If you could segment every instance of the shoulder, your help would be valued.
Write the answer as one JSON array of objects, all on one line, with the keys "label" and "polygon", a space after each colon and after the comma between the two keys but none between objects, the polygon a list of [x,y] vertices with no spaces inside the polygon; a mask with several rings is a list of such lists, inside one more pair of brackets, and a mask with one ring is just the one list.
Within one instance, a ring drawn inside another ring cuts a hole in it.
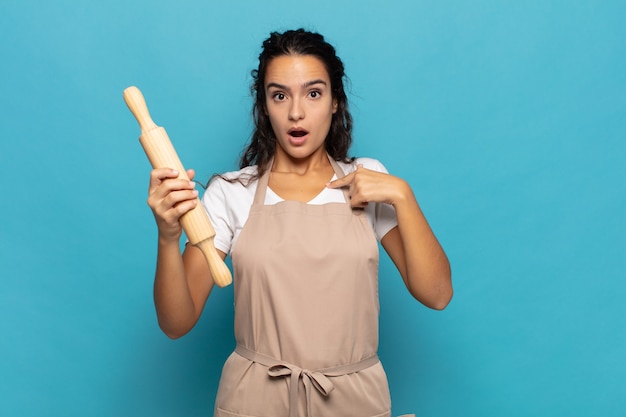
[{"label": "shoulder", "polygon": [[237,171],[232,171],[214,175],[210,180],[206,191],[212,190],[216,191],[220,190],[223,191],[227,190],[232,191],[243,188],[249,188],[252,184],[256,184],[257,180],[256,179],[252,180],[258,174],[257,166],[249,166]]},{"label": "shoulder", "polygon": [[220,181],[224,183],[250,183],[249,179],[257,175],[258,169],[256,165],[252,166],[249,166],[239,170],[235,171],[226,172],[221,174],[216,175],[211,179],[211,183],[215,181]]},{"label": "shoulder", "polygon": [[379,172],[388,173],[386,167],[378,160],[373,158],[365,157],[359,157],[350,163],[338,162],[339,166],[343,169],[345,174],[348,174],[356,170],[357,166],[360,165],[367,169]]},{"label": "shoulder", "polygon": [[204,194],[203,200],[211,205],[215,206],[218,201],[223,205],[230,206],[246,205],[252,198],[256,190],[257,179],[251,180],[257,173],[257,166],[250,166],[240,170],[228,172],[213,176],[209,182]]}]

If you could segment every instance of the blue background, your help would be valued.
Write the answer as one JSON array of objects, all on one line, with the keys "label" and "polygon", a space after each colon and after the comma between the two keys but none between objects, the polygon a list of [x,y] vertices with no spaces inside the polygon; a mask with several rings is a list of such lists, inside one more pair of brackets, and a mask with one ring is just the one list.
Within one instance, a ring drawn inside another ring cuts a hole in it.
[{"label": "blue background", "polygon": [[146,201],[149,165],[137,140],[139,127],[122,100],[122,90],[132,84],[141,87],[156,123],[165,126],[186,166],[196,168],[199,180],[233,168],[251,129],[249,84],[260,46],[270,31],[302,26],[323,33],[337,48],[351,80],[351,103],[356,127],[353,154],[378,158],[395,174],[409,181],[452,263],[455,296],[447,311],[432,312],[411,299],[387,257],[381,261],[381,357],[389,375],[395,415],[414,411],[421,416],[616,416],[626,409],[625,213],[626,209],[626,1],[368,1],[352,2],[234,1],[60,1],[3,0],[0,11],[0,235],[0,416],[209,416],[222,364],[232,348],[232,286],[214,292],[197,327],[183,339],[171,341],[158,330],[151,297],[157,232]]}]

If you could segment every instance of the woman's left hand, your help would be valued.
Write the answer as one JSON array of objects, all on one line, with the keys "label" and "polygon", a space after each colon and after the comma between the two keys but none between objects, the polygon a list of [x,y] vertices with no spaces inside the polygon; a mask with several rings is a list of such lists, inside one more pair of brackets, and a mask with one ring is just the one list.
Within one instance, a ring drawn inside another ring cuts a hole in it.
[{"label": "woman's left hand", "polygon": [[404,180],[389,174],[375,171],[364,168],[360,163],[356,170],[342,178],[338,179],[327,184],[327,187],[333,189],[345,187],[349,187],[350,203],[352,207],[359,207],[364,208],[369,202],[390,204],[395,206],[397,202],[406,197],[407,193],[411,193],[410,187]]}]

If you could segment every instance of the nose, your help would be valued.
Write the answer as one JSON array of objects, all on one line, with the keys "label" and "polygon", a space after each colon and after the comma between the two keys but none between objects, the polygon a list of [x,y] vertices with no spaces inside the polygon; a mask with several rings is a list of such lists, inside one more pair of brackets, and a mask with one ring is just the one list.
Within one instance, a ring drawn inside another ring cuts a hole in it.
[{"label": "nose", "polygon": [[291,101],[291,105],[289,111],[289,120],[294,121],[300,120],[304,118],[304,108],[301,99],[296,97]]}]

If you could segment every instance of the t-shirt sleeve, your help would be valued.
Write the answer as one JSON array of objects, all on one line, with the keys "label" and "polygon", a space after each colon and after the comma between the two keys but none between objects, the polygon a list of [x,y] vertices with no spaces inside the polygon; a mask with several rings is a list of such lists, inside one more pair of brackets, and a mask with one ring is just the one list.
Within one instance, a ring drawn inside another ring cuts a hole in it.
[{"label": "t-shirt sleeve", "polygon": [[[365,209],[368,215],[372,220],[374,231],[376,236],[379,241],[392,229],[397,226],[397,219],[394,207],[392,205],[381,203],[377,203],[373,204],[369,204]],[[388,173],[388,172],[384,165],[379,160],[368,158],[359,158],[355,161],[355,165],[362,164],[364,168],[383,173]]]},{"label": "t-shirt sleeve", "polygon": [[376,236],[379,241],[392,229],[397,226],[397,219],[396,215],[395,210],[392,205],[381,203],[377,203],[375,206],[375,217],[374,228]]},{"label": "t-shirt sleeve", "polygon": [[227,254],[230,250],[234,232],[231,226],[233,224],[227,204],[226,194],[223,185],[224,180],[218,177],[214,177],[210,182],[201,200],[204,208],[207,212],[212,225],[215,231],[214,244],[217,249]]}]

